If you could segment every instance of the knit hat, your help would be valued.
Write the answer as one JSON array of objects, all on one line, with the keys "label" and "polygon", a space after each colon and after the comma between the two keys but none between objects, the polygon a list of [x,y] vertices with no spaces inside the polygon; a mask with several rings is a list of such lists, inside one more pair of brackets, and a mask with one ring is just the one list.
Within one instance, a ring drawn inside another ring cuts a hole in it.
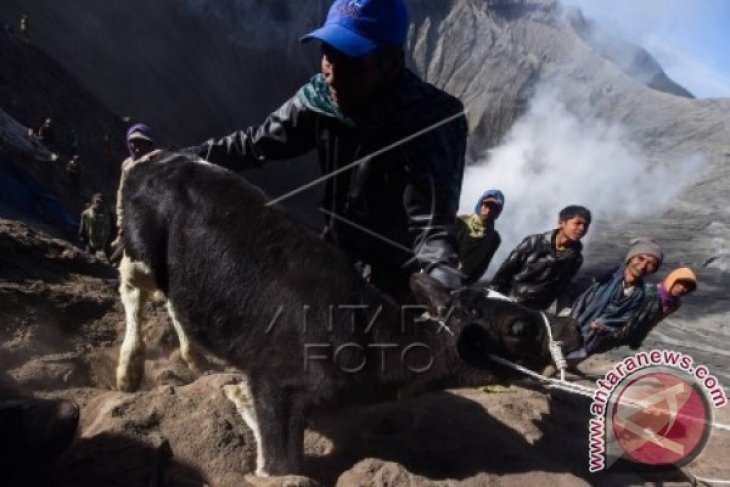
[{"label": "knit hat", "polygon": [[661,266],[664,256],[664,255],[660,246],[656,241],[650,238],[638,238],[630,241],[631,246],[626,255],[624,262],[627,263],[632,258],[638,255],[645,254],[654,256],[658,260],[657,267]]},{"label": "knit hat", "polygon": [[318,29],[302,37],[299,41],[304,42],[315,39],[321,40],[348,56],[353,57],[360,57],[380,47],[387,45],[397,45],[401,46],[405,44],[409,26],[408,13],[403,0],[335,0],[330,8],[324,25]]},{"label": "knit hat", "polygon": [[668,291],[671,291],[671,289],[676,282],[681,281],[688,284],[693,292],[697,286],[697,279],[695,273],[689,267],[683,267],[672,270],[662,282],[662,287]]},{"label": "knit hat", "polygon": [[154,143],[154,138],[153,133],[151,128],[145,124],[139,123],[130,127],[127,132],[127,140],[128,142],[135,139],[142,140],[146,140]]},{"label": "knit hat", "polygon": [[485,191],[477,201],[475,206],[474,213],[479,213],[482,205],[485,200],[493,201],[497,206],[495,213],[495,219],[499,217],[504,206],[505,198],[503,194],[500,190],[496,189],[492,189]]}]

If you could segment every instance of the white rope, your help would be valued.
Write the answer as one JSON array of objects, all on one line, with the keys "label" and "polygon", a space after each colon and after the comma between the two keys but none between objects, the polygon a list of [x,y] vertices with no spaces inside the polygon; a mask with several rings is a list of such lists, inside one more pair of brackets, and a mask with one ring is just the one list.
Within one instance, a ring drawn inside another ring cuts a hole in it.
[{"label": "white rope", "polygon": [[327,180],[341,173],[361,164],[412,140],[439,127],[468,114],[468,110],[464,110],[420,130],[386,146],[351,163],[334,170],[291,191],[267,202],[265,206],[271,206],[302,192]]},{"label": "white rope", "polygon": [[717,484],[728,485],[730,484],[730,480],[716,479],[701,477],[696,475],[690,471],[689,473],[695,483],[698,481],[710,484]]},{"label": "white rope", "polygon": [[[547,388],[552,388],[579,395],[592,398],[597,390],[587,386],[547,377],[506,359],[488,353],[488,357],[493,361],[529,376],[541,382],[548,384]],[[730,425],[713,422],[711,428],[726,431],[730,431]],[[639,401],[627,401],[624,399],[622,403],[630,404],[641,407],[645,406]]]},{"label": "white rope", "polygon": [[[548,340],[548,348],[554,363],[560,375],[560,381],[569,384],[566,380],[565,376],[567,367],[567,362],[562,351],[562,342],[554,340],[550,322],[547,316],[543,311],[539,311],[547,332]],[[488,288],[486,290],[487,298],[499,299],[505,301],[514,302],[514,300],[503,294]]]},{"label": "white rope", "polygon": [[552,333],[550,322],[545,313],[541,311],[540,313],[547,330],[549,342],[548,343],[548,347],[556,367],[560,374],[560,381],[566,382],[565,374],[567,367],[567,361],[564,356],[562,350],[562,342],[554,340]]},{"label": "white rope", "polygon": [[518,371],[535,379],[541,382],[549,384],[549,387],[563,390],[592,398],[595,392],[592,388],[568,381],[547,377],[518,364],[493,354],[487,354],[490,360]]}]

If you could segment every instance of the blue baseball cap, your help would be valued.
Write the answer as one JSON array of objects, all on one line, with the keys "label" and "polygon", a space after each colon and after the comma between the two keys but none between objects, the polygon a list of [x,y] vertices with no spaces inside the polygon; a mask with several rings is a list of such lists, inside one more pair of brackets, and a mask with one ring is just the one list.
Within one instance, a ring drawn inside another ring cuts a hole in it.
[{"label": "blue baseball cap", "polygon": [[497,209],[495,213],[495,219],[498,218],[504,206],[505,200],[504,194],[500,190],[496,189],[491,189],[484,192],[481,197],[477,201],[474,211],[475,213],[479,213],[481,207],[484,200],[491,200],[497,205]]},{"label": "blue baseball cap", "polygon": [[407,10],[403,0],[336,0],[330,8],[324,25],[318,29],[302,37],[299,41],[304,42],[316,39],[326,43],[348,56],[353,57],[360,57],[369,53],[377,48],[387,45],[405,45],[409,23]]}]

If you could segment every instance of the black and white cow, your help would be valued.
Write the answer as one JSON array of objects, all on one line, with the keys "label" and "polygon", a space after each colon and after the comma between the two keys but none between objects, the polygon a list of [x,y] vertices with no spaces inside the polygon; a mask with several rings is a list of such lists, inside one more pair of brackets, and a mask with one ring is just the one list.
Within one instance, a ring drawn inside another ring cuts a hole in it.
[{"label": "black and white cow", "polygon": [[[126,331],[117,371],[117,387],[128,392],[137,388],[145,370],[140,318],[145,299],[157,288],[167,295],[170,315],[180,339],[182,356],[194,370],[197,364],[188,338],[241,370],[248,380],[223,391],[235,404],[257,440],[257,475],[297,473],[303,449],[303,433],[308,415],[356,402],[373,402],[430,389],[488,383],[507,373],[489,361],[486,354],[496,354],[535,369],[546,365],[550,359],[541,315],[509,302],[487,299],[482,292],[464,290],[451,295],[425,275],[415,275],[410,283],[414,294],[433,316],[448,310],[442,323],[417,319],[424,310],[399,306],[362,279],[343,253],[287,218],[283,212],[266,205],[267,197],[237,174],[180,154],[163,154],[131,169],[122,200],[126,216],[124,232],[125,255],[120,265],[121,295],[126,315]],[[551,327],[556,338],[573,347],[578,337],[568,321],[554,321]]]}]

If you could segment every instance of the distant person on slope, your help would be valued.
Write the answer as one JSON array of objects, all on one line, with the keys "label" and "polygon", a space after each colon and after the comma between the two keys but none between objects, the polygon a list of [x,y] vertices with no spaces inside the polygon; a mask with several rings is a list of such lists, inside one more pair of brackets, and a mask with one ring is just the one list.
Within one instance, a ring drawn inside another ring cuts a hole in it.
[{"label": "distant person on slope", "polygon": [[78,155],[74,155],[68,162],[65,167],[65,174],[74,189],[76,195],[80,197],[81,189],[81,176],[80,159]]},{"label": "distant person on slope", "polygon": [[491,288],[514,299],[521,304],[534,309],[545,310],[565,290],[583,263],[581,239],[587,234],[591,221],[591,212],[583,206],[571,205],[561,210],[558,216],[558,228],[549,232],[528,236],[514,249],[500,267],[490,283]]},{"label": "distant person on slope", "polygon": [[[335,0],[322,27],[302,37],[302,42],[317,40],[321,42],[321,73],[314,76],[261,124],[206,143],[192,150],[206,160],[237,170],[259,167],[267,161],[292,158],[316,149],[324,176],[339,173],[325,178],[323,210],[326,220],[325,237],[346,251],[355,263],[371,270],[371,282],[400,301],[411,299],[408,283],[411,273],[424,271],[450,289],[461,285],[455,236],[456,218],[465,161],[467,126],[463,105],[458,99],[423,81],[405,67],[404,47],[409,26],[407,9],[403,0]],[[417,138],[404,140],[423,130]]]},{"label": "distant person on slope", "polygon": [[41,125],[38,130],[37,133],[38,140],[43,144],[49,149],[53,150],[55,147],[55,130],[53,124],[52,118],[47,118]]},{"label": "distant person on slope", "polygon": [[112,234],[112,217],[105,204],[102,193],[97,193],[92,198],[89,207],[82,212],[80,220],[79,233],[79,238],[85,246],[85,250],[90,254],[95,255],[99,252],[103,252],[107,258],[110,254],[110,246]]},{"label": "distant person on slope", "polygon": [[19,22],[19,32],[21,37],[30,42],[30,30],[29,17],[25,13],[21,15]]},{"label": "distant person on slope", "polygon": [[504,205],[504,195],[500,190],[490,189],[482,194],[475,204],[474,212],[470,215],[462,215],[457,218],[457,239],[459,251],[459,269],[465,277],[464,284],[471,284],[479,280],[486,271],[501,242],[501,238],[495,227],[495,221],[500,215]]}]

